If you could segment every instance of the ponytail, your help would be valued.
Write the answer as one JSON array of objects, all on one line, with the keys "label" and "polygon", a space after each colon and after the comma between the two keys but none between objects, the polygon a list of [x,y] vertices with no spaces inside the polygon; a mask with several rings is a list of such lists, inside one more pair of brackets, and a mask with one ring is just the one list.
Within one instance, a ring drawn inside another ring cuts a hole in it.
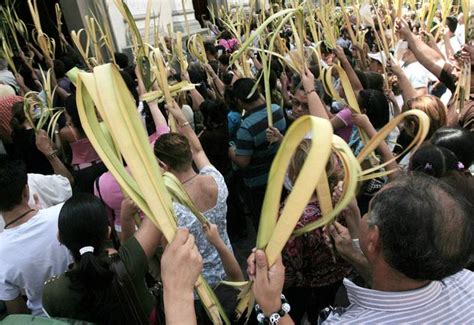
[{"label": "ponytail", "polygon": [[101,253],[100,256],[96,256],[93,252],[89,251],[82,254],[78,251],[75,255],[76,264],[74,269],[68,272],[67,275],[76,286],[81,287],[86,290],[93,290],[106,288],[110,285],[114,275],[112,271],[110,271],[107,259],[106,252]]},{"label": "ponytail", "polygon": [[10,121],[10,125],[13,131],[17,132],[23,129],[23,125],[26,120],[26,118],[24,110],[24,103],[22,102],[18,102],[12,105],[12,118]]}]

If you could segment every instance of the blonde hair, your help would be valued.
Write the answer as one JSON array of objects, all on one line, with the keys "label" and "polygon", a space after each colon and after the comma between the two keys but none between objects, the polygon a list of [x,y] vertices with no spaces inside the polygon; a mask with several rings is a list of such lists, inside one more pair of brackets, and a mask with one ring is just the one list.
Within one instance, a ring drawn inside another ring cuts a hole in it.
[{"label": "blonde hair", "polygon": [[[447,125],[447,110],[445,106],[438,97],[430,95],[424,95],[412,99],[408,101],[405,106],[404,111],[412,109],[417,109],[422,111],[427,114],[430,119],[430,125],[429,132],[426,138],[430,138],[438,129]],[[416,119],[409,118],[408,120],[414,127],[415,133],[418,128],[418,123]]]},{"label": "blonde hair", "polygon": [[[304,139],[299,145],[297,149],[290,162],[288,169],[288,177],[290,181],[294,184],[304,164],[307,157],[312,144],[312,139]],[[332,154],[326,166],[326,171],[328,178],[330,188],[332,192],[332,190],[342,178],[342,172],[338,165],[336,156]]]}]

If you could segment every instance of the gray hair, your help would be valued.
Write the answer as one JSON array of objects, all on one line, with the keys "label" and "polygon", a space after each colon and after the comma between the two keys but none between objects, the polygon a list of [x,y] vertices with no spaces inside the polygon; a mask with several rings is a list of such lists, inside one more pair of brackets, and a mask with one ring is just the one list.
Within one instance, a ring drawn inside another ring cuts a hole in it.
[{"label": "gray hair", "polygon": [[8,68],[8,64],[6,59],[2,57],[0,59],[0,70],[6,70]]}]

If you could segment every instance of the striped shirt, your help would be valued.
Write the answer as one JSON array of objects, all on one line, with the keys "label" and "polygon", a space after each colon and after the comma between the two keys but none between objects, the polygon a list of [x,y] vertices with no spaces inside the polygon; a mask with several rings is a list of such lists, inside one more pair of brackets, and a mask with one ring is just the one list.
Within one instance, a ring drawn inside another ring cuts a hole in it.
[{"label": "striped shirt", "polygon": [[[241,156],[251,156],[251,160],[249,164],[243,171],[244,183],[251,188],[266,186],[269,172],[273,159],[278,149],[279,144],[275,143],[270,144],[266,138],[266,131],[268,125],[266,105],[261,105],[250,112],[244,118],[240,127],[237,132],[236,139],[236,155]],[[273,126],[278,129],[283,134],[286,127],[286,123],[282,109],[278,105],[272,104],[273,120]]]},{"label": "striped shirt", "polygon": [[343,280],[351,304],[341,316],[331,314],[323,324],[344,323],[371,324],[404,324],[408,323],[427,324],[465,324],[474,322],[474,273],[468,270],[463,270],[453,275],[445,278],[441,281],[433,281],[423,288],[402,292],[386,292],[363,288],[356,285],[347,279]]}]

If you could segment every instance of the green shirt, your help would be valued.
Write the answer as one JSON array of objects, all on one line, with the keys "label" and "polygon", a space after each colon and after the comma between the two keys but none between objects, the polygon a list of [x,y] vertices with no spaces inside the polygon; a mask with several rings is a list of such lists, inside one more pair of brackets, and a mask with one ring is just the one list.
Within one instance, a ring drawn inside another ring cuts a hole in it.
[{"label": "green shirt", "polygon": [[[80,304],[81,300],[81,293],[71,288],[71,281],[65,274],[49,279],[45,284],[43,295],[43,307],[50,317],[60,317],[77,319],[92,322],[97,322],[90,311],[82,309]],[[134,283],[138,295],[148,315],[152,312],[154,301],[152,296],[148,290],[145,281],[145,275],[148,270],[148,263],[147,258],[141,246],[133,236],[124,244],[120,248],[118,253]]]}]

